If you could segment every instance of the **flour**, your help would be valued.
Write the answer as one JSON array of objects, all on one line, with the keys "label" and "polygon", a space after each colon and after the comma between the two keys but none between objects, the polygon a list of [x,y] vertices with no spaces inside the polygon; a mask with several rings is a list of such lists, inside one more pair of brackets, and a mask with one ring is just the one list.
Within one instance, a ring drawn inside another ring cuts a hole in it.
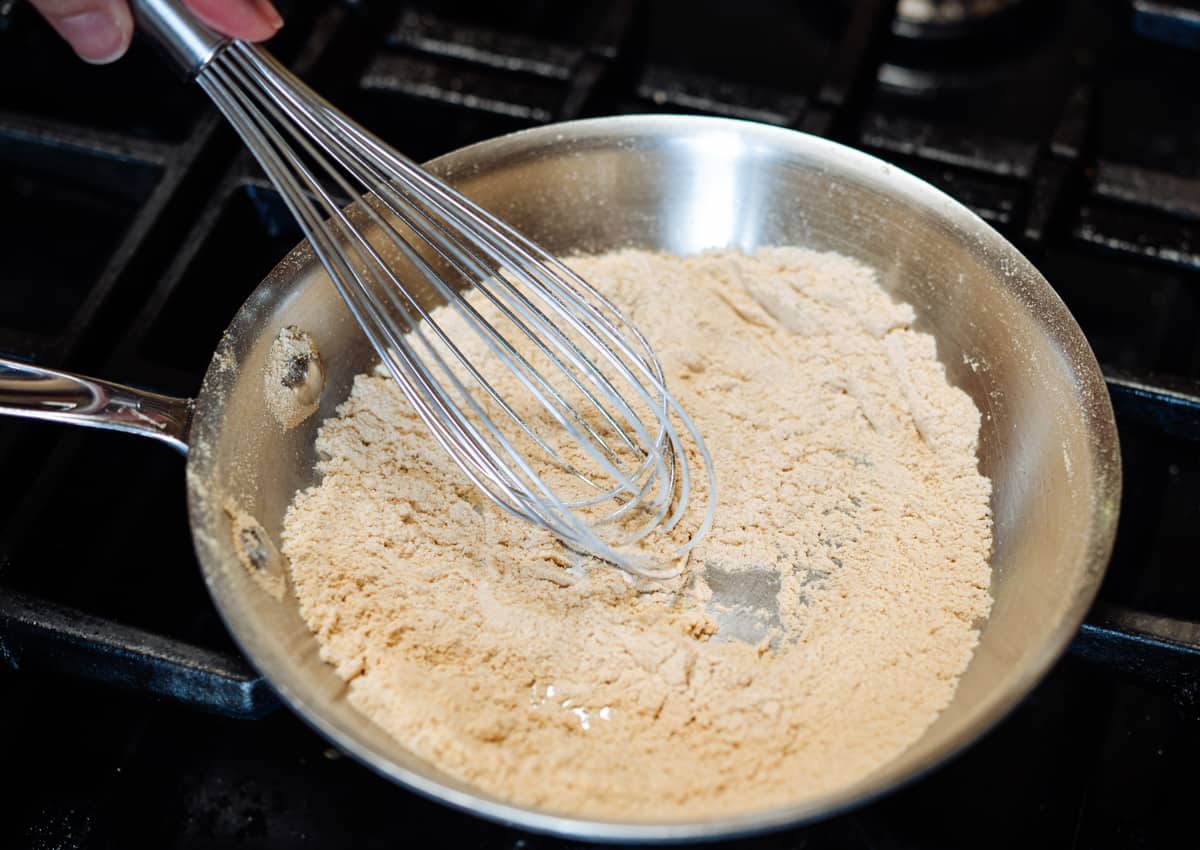
[{"label": "flour", "polygon": [[708,818],[787,804],[861,780],[914,742],[950,701],[989,609],[990,482],[976,471],[979,414],[968,396],[947,384],[931,337],[912,331],[912,308],[891,301],[868,268],[837,255],[777,247],[749,256],[723,251],[685,259],[634,251],[573,260],[570,265],[625,310],[659,354],[669,386],[699,425],[714,459],[721,493],[714,528],[693,552],[679,581],[658,588],[634,587],[611,565],[572,569],[560,543],[487,505],[425,432],[387,376],[359,375],[351,395],[318,435],[322,482],[297,496],[286,517],[283,545],[301,612],[359,710],[418,754],[461,779],[504,799],[570,814],[636,820]]},{"label": "flour", "polygon": [[231,540],[235,555],[254,581],[271,596],[277,600],[282,600],[286,592],[286,579],[279,554],[266,531],[253,516],[232,499],[225,499],[223,509],[230,522]]},{"label": "flour", "polygon": [[270,347],[264,372],[264,397],[268,408],[278,423],[286,430],[294,427],[314,413],[319,407],[320,394],[324,384],[324,367],[315,343],[309,334],[294,326],[287,326],[280,329]]}]

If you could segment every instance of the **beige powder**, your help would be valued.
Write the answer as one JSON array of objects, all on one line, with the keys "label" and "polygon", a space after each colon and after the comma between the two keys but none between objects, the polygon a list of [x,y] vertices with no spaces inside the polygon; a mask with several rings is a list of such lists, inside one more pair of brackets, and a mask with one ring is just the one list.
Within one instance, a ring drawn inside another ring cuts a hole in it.
[{"label": "beige powder", "polygon": [[314,413],[319,407],[320,394],[324,384],[324,367],[315,343],[309,334],[294,326],[286,326],[279,330],[268,351],[266,367],[264,371],[264,397],[268,408],[279,424],[286,430],[294,427]]},{"label": "beige powder", "polygon": [[276,600],[282,600],[286,592],[286,580],[281,559],[267,532],[255,518],[230,497],[223,502],[223,509],[230,522],[230,533],[235,555],[254,581]]},{"label": "beige powder", "polygon": [[714,529],[692,553],[683,577],[667,587],[633,587],[616,568],[593,563],[580,571],[558,543],[485,504],[431,439],[386,376],[360,375],[350,397],[319,433],[322,483],[298,495],[286,518],[283,544],[302,614],[320,641],[323,656],[348,683],[351,702],[405,745],[449,772],[502,798],[572,814],[631,819],[707,818],[790,803],[858,780],[904,751],[948,703],[977,643],[977,626],[989,610],[990,482],[976,471],[979,413],[966,395],[947,384],[931,337],[911,331],[912,309],[889,300],[869,269],[837,255],[777,247],[748,256],[723,251],[685,259],[633,251],[571,261],[582,275],[626,310],[660,355],[669,385],[700,426],[715,461],[721,494]]}]

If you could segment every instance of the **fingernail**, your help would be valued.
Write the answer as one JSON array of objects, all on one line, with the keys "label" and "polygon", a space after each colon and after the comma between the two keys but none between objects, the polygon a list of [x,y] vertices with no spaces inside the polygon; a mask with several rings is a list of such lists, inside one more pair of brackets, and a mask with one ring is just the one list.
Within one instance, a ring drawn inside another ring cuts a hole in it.
[{"label": "fingernail", "polygon": [[284,25],[284,20],[273,4],[268,0],[257,0],[256,6],[262,18],[276,30],[280,29]]},{"label": "fingernail", "polygon": [[57,30],[83,60],[93,64],[102,64],[114,61],[123,54],[127,46],[127,36],[118,20],[106,10],[84,12],[61,19],[57,22]]}]

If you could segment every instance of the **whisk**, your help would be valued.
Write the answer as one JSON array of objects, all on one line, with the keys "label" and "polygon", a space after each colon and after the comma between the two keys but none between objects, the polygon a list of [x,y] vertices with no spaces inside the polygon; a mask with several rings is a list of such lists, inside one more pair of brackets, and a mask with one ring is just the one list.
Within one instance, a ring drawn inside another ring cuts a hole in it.
[{"label": "whisk", "polygon": [[[680,559],[652,559],[643,554],[647,537],[678,529],[688,537],[672,553],[682,557],[711,527],[716,501],[716,481],[711,458],[698,429],[666,387],[662,367],[645,338],[610,301],[549,253],[367,132],[313,92],[261,47],[219,36],[198,23],[178,0],[133,0],[139,28],[154,37],[172,61],[202,87],[244,141],[288,206],[332,281],[405,398],[438,443],[483,494],[507,513],[548,530],[570,547],[652,579],[677,575]],[[422,281],[447,307],[431,312],[415,294]],[[468,357],[466,335],[478,340],[469,345],[487,357]],[[704,508],[692,503],[700,489]]]}]

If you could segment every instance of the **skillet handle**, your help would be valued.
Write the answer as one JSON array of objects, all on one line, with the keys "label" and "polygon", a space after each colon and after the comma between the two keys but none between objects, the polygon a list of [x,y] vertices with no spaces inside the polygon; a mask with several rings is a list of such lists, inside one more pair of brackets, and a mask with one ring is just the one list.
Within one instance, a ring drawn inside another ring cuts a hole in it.
[{"label": "skillet handle", "polygon": [[186,454],[188,449],[186,441],[193,411],[193,400],[160,395],[116,384],[0,358],[0,415],[49,420],[75,425],[120,431],[153,437]]}]

